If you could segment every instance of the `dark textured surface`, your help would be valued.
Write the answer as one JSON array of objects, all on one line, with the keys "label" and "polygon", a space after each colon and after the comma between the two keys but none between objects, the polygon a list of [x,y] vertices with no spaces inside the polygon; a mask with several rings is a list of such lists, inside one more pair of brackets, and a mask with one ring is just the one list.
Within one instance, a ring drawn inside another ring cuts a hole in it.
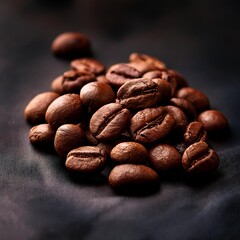
[{"label": "dark textured surface", "polygon": [[[31,239],[90,239],[125,239],[129,240],[142,239],[182,240],[203,239],[240,239],[240,115],[239,78],[240,46],[239,1],[192,1],[188,0],[180,1],[129,0],[107,1],[88,0],[80,1],[2,0],[0,4],[0,125],[1,129],[0,150],[1,165],[0,170],[0,239],[26,240]],[[231,136],[221,141],[213,141],[212,145],[220,155],[221,163],[217,174],[210,180],[203,179],[202,184],[194,184],[184,180],[168,181],[162,182],[160,192],[146,197],[125,197],[114,194],[102,178],[89,181],[82,181],[70,178],[59,159],[55,155],[39,152],[30,146],[28,138],[29,127],[23,119],[23,109],[30,99],[38,93],[48,90],[51,80],[69,68],[68,63],[53,57],[49,50],[51,42],[58,33],[71,30],[85,32],[92,39],[95,56],[108,66],[114,63],[127,61],[128,55],[135,50],[162,58],[169,67],[176,69],[187,77],[191,86],[198,88],[209,96],[212,108],[222,110],[228,118],[232,129]]]}]

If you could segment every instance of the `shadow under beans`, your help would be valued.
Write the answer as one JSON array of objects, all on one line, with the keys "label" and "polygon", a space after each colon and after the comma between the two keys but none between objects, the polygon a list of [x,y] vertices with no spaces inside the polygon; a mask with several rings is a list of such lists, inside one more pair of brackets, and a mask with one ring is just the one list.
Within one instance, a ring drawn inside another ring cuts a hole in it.
[{"label": "shadow under beans", "polygon": [[207,174],[203,174],[195,175],[185,174],[184,179],[183,179],[185,184],[190,187],[198,189],[202,189],[209,186],[211,184],[215,182],[221,178],[222,176],[223,178],[223,174],[221,171],[217,171],[212,173]]},{"label": "shadow under beans", "polygon": [[212,133],[208,132],[208,139],[214,142],[222,143],[223,142],[228,142],[232,139],[234,138],[234,132],[231,131],[231,129],[227,129],[227,130],[219,132],[220,133]]},{"label": "shadow under beans", "polygon": [[83,185],[96,186],[104,185],[108,183],[107,177],[100,173],[96,174],[90,174],[75,172],[68,172],[68,176],[70,180],[74,183]]}]

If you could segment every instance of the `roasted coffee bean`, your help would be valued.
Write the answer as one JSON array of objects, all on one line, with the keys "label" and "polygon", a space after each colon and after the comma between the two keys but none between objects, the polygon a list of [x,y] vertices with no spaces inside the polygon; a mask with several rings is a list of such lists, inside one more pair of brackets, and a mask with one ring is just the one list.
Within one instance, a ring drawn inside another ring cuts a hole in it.
[{"label": "roasted coffee bean", "polygon": [[52,102],[59,97],[59,94],[58,94],[54,92],[45,92],[37,95],[28,103],[24,110],[24,116],[27,121],[31,124],[35,125],[43,123],[45,123],[45,114],[47,109]]},{"label": "roasted coffee bean", "polygon": [[213,133],[216,133],[225,132],[228,128],[229,126],[227,118],[225,117],[223,113],[217,110],[207,110],[203,112],[198,116],[198,121],[200,121],[203,125],[203,126],[207,131],[207,132],[215,134]]},{"label": "roasted coffee bean", "polygon": [[91,118],[89,128],[91,132],[97,139],[102,140],[109,140],[113,138],[119,137],[126,129],[128,126],[130,122],[130,114],[129,110],[125,108],[121,105],[117,103],[110,103],[106,105],[105,105],[96,111]]},{"label": "roasted coffee bean", "polygon": [[196,142],[188,147],[185,151],[182,157],[182,164],[184,169],[189,173],[201,174],[202,173],[208,173],[213,171],[217,169],[219,165],[219,157],[215,151],[209,148],[208,144],[205,142]]},{"label": "roasted coffee bean", "polygon": [[110,156],[113,161],[117,163],[123,164],[125,163],[140,164],[144,164],[147,162],[148,158],[148,152],[146,148],[142,145],[136,142],[122,142],[118,144],[111,150]]},{"label": "roasted coffee bean", "polygon": [[59,76],[52,81],[51,85],[51,89],[52,91],[57,93],[61,95],[65,93],[65,90],[63,88],[63,75]]},{"label": "roasted coffee bean", "polygon": [[164,107],[167,112],[172,115],[175,121],[174,129],[177,130],[181,131],[182,132],[184,131],[187,125],[187,120],[186,116],[183,111],[179,108],[174,106],[166,106]]},{"label": "roasted coffee bean", "polygon": [[80,98],[84,106],[86,106],[87,110],[89,113],[93,113],[102,106],[115,101],[115,94],[110,85],[103,83],[96,82],[92,82],[87,84],[81,89],[80,94]]},{"label": "roasted coffee bean", "polygon": [[89,129],[90,128],[85,128],[84,130],[86,138],[88,145],[93,146],[95,146],[99,144],[101,142],[93,136]]},{"label": "roasted coffee bean", "polygon": [[169,106],[170,105],[180,108],[186,115],[188,119],[188,120],[192,120],[196,119],[196,111],[194,105],[189,101],[185,99],[179,98],[171,98],[169,102]]},{"label": "roasted coffee bean", "polygon": [[53,148],[53,144],[54,140],[55,132],[49,124],[41,124],[32,127],[29,132],[29,139],[32,145],[44,149],[49,149]]},{"label": "roasted coffee bean", "polygon": [[147,108],[138,112],[132,117],[131,122],[130,129],[132,136],[134,140],[140,143],[149,143],[154,142],[167,136],[171,131],[174,127],[175,123],[174,117],[170,114],[168,113],[164,107],[157,107],[155,108]]},{"label": "roasted coffee bean", "polygon": [[110,84],[109,80],[107,79],[105,75],[100,75],[96,77],[96,81],[100,83],[103,83]]},{"label": "roasted coffee bean", "polygon": [[104,65],[97,60],[93,58],[80,58],[82,59],[78,59],[72,60],[70,64],[72,68],[80,72],[90,72],[96,75],[102,74],[105,70],[105,69]]},{"label": "roasted coffee bean", "polygon": [[121,165],[115,166],[110,173],[109,178],[109,183],[112,188],[117,191],[131,193],[139,191],[143,193],[144,192],[154,189],[155,190],[158,188],[159,184],[159,178],[157,173],[152,169],[144,165],[127,164],[123,164]]},{"label": "roasted coffee bean", "polygon": [[82,71],[71,70],[64,72],[63,76],[62,85],[65,93],[79,93],[80,89],[86,84],[90,82],[92,82],[96,80],[94,74],[88,71]]},{"label": "roasted coffee bean", "polygon": [[75,171],[87,174],[90,173],[97,173],[101,172],[104,168],[106,164],[106,160],[107,160],[105,151],[103,149],[96,146],[83,146],[72,150],[68,153],[65,165],[66,166],[68,170]]},{"label": "roasted coffee bean", "polygon": [[149,152],[149,157],[151,166],[157,171],[161,172],[174,170],[180,167],[181,167],[182,161],[181,162],[182,159],[180,154],[177,149],[170,145],[166,144],[158,144],[150,149]]},{"label": "roasted coffee bean", "polygon": [[128,63],[128,65],[134,68],[139,72],[141,76],[150,71],[153,71],[157,69],[157,67],[151,63],[142,61],[136,61]]},{"label": "roasted coffee bean", "polygon": [[178,98],[182,98],[187,100],[191,102],[194,106],[197,112],[201,112],[209,108],[209,100],[205,94],[204,94],[200,91],[196,89],[189,87],[185,87],[180,89],[176,92],[176,97]]},{"label": "roasted coffee bean", "polygon": [[134,53],[132,53],[129,57],[129,61],[132,62],[145,62],[147,64],[152,65],[156,68],[155,69],[165,70],[166,68],[165,62],[164,64],[161,60],[160,60],[156,58],[146,54]]},{"label": "roasted coffee bean", "polygon": [[175,77],[168,73],[166,69],[166,71],[162,70],[161,71],[159,70],[154,70],[156,71],[152,71],[146,72],[143,76],[143,78],[150,78],[148,79],[160,78],[166,81],[170,84],[171,88],[171,92],[172,96],[174,95],[176,91],[177,83]]},{"label": "roasted coffee bean", "polygon": [[66,94],[59,97],[52,102],[49,106],[46,112],[46,120],[55,130],[59,127],[64,124],[71,123],[79,123],[81,119],[82,111],[82,104],[80,98],[78,94]]},{"label": "roasted coffee bean", "polygon": [[73,59],[79,57],[88,55],[90,52],[90,42],[89,38],[85,35],[81,33],[75,32],[67,32],[61,34],[55,38],[52,44],[51,49],[54,55],[58,57],[70,59]]},{"label": "roasted coffee bean", "polygon": [[106,77],[112,85],[118,88],[122,86],[125,82],[130,81],[128,80],[139,78],[141,75],[139,71],[138,71],[134,68],[128,65],[128,64],[127,64],[122,63],[118,64],[111,66],[107,72]]},{"label": "roasted coffee bean", "polygon": [[204,143],[207,139],[207,134],[202,124],[203,123],[197,122],[191,122],[187,127],[185,132],[184,135],[184,143],[188,146],[196,142],[203,141]]},{"label": "roasted coffee bean", "polygon": [[161,79],[154,79],[140,78],[142,79],[137,79],[126,82],[125,84],[120,87],[117,93],[117,98],[122,105],[129,109],[142,109],[155,106],[158,104],[167,102],[170,99],[171,95],[171,89],[169,83]]},{"label": "roasted coffee bean", "polygon": [[70,151],[75,148],[82,146],[86,142],[84,130],[82,128],[80,124],[64,124],[57,129],[54,141],[54,146],[56,151],[60,157],[65,158]]},{"label": "roasted coffee bean", "polygon": [[184,88],[182,87],[186,87],[188,86],[188,82],[187,81],[184,77],[185,76],[183,76],[178,72],[174,70],[170,69],[167,70],[169,74],[170,74],[174,77],[175,77],[177,85],[177,89]]}]

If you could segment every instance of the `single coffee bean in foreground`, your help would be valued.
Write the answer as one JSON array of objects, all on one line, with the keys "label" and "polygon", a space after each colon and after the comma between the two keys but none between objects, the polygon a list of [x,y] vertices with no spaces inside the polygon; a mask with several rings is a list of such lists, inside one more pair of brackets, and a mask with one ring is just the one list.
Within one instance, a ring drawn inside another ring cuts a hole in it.
[{"label": "single coffee bean in foreground", "polygon": [[209,148],[208,144],[205,142],[196,142],[188,147],[183,154],[182,159],[182,165],[186,172],[194,174],[198,174],[209,173],[214,171],[218,168],[219,164],[219,157],[215,151]]},{"label": "single coffee bean in foreground", "polygon": [[99,173],[105,168],[107,159],[106,157],[106,153],[102,148],[95,146],[83,146],[72,150],[68,153],[65,165],[66,165],[67,169],[71,171],[75,171],[86,174],[95,173]]},{"label": "single coffee bean in foreground", "polygon": [[44,123],[46,122],[45,118],[45,114],[47,109],[52,102],[59,97],[59,94],[58,94],[54,92],[45,92],[37,95],[28,103],[24,110],[24,116],[27,121],[31,124],[35,125],[39,124]]},{"label": "single coffee bean in foreground", "polygon": [[118,137],[126,130],[129,125],[130,121],[130,115],[131,117],[129,110],[125,108],[121,105],[117,103],[110,103],[106,105],[105,105],[96,111],[91,118],[89,128],[94,137],[95,137],[100,140],[110,140],[114,138]]},{"label": "single coffee bean in foreground", "polygon": [[90,41],[88,37],[84,34],[77,32],[65,32],[56,37],[52,43],[51,49],[54,55],[58,57],[69,59],[73,59],[79,57],[86,56],[90,54]]},{"label": "single coffee bean in foreground", "polygon": [[118,144],[111,150],[110,156],[113,161],[120,164],[128,163],[137,164],[146,164],[148,160],[148,157],[149,155],[147,150],[143,145],[136,142],[122,142]]},{"label": "single coffee bean in foreground", "polygon": [[157,190],[159,186],[159,177],[157,173],[152,169],[151,168],[144,165],[127,164],[123,164],[121,165],[115,166],[112,170],[109,175],[109,183],[112,188],[117,191],[121,192],[134,193],[139,191],[142,193],[150,191]]},{"label": "single coffee bean in foreground", "polygon": [[55,132],[53,128],[48,124],[40,124],[35,126],[34,126],[30,129],[29,134],[29,139],[32,145],[33,145],[42,149],[53,149],[54,143]]},{"label": "single coffee bean in foreground", "polygon": [[165,137],[174,129],[175,124],[175,120],[173,116],[167,112],[165,108],[160,106],[160,107],[151,108],[147,108],[138,112],[132,117],[131,122],[130,128],[131,134],[134,140],[140,143],[145,144],[151,143],[164,138]]},{"label": "single coffee bean in foreground", "polygon": [[182,159],[180,154],[177,150],[177,149],[170,145],[166,144],[158,144],[150,149],[149,152],[150,163],[151,165],[156,171],[161,172],[165,172],[173,170],[175,170],[181,167],[182,161],[181,162]]},{"label": "single coffee bean in foreground", "polygon": [[86,143],[86,139],[84,131],[81,125],[79,124],[64,124],[57,129],[56,134],[54,140],[54,147],[57,153],[61,158],[65,158],[69,152],[73,149],[81,146],[85,144]]},{"label": "single coffee bean in foreground", "polygon": [[207,110],[203,112],[198,116],[198,121],[202,123],[207,132],[215,134],[218,133],[222,133],[228,130],[229,126],[227,118],[225,117],[223,113],[217,110]]},{"label": "single coffee bean in foreground", "polygon": [[79,123],[82,117],[81,115],[83,110],[82,105],[79,94],[66,94],[59,97],[52,102],[49,106],[46,112],[46,116],[45,116],[47,123],[49,123],[55,130],[59,127],[64,124],[71,123]]},{"label": "single coffee bean in foreground", "polygon": [[117,98],[120,104],[124,106],[129,109],[142,109],[155,106],[158,104],[167,102],[171,97],[171,88],[169,83],[161,79],[154,79],[143,78],[139,79],[135,79],[127,82],[120,87],[117,92]]}]

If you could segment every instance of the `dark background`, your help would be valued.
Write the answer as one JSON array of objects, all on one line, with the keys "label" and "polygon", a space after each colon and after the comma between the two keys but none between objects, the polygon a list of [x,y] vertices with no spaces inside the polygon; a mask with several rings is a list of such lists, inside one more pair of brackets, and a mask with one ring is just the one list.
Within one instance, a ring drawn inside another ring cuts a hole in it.
[{"label": "dark background", "polygon": [[[185,0],[181,1],[127,0],[108,1],[90,0],[79,1],[3,0],[0,4],[0,158],[0,240],[56,239],[60,240],[71,239],[122,239],[131,240],[160,239],[165,240],[240,239],[240,110],[239,83],[240,47],[240,1],[231,1]],[[68,62],[54,58],[49,50],[52,40],[59,34],[66,31],[79,31],[88,35],[92,41],[92,46],[95,56],[107,66],[119,62],[126,62],[130,53],[135,51],[152,55],[164,60],[168,67],[175,69],[185,75],[192,87],[198,88],[209,96],[212,108],[221,110],[229,119],[231,130],[230,136],[211,143],[220,156],[221,162],[217,175],[207,182],[203,177],[202,183],[194,184],[188,181],[163,181],[159,192],[150,196],[142,197],[119,196],[112,192],[107,184],[92,182],[81,182],[71,179],[57,157],[51,154],[40,152],[31,147],[28,140],[29,125],[23,120],[23,109],[32,97],[39,93],[49,90],[51,81],[70,67]]]}]

